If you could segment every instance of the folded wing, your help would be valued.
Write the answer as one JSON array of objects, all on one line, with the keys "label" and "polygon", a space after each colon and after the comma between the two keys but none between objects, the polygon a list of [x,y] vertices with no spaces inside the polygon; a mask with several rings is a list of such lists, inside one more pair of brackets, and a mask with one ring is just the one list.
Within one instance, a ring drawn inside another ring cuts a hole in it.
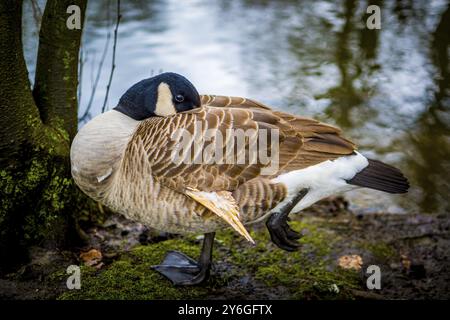
[{"label": "folded wing", "polygon": [[[258,179],[268,180],[284,172],[303,168],[353,153],[355,147],[353,143],[342,137],[338,129],[315,120],[296,116],[273,110],[258,102],[240,97],[202,96],[203,107],[168,117],[155,117],[145,120],[139,125],[130,142],[128,148],[142,146],[147,164],[151,166],[152,177],[165,186],[184,194],[198,202],[223,219],[248,240],[253,241],[239,219],[239,209],[231,193],[247,183],[253,186]],[[265,148],[264,153],[271,161],[260,159],[259,155],[251,155],[251,150],[255,150],[256,143],[256,151],[262,144]],[[265,171],[268,167],[275,168],[269,174]],[[239,141],[238,135],[245,137]],[[277,132],[272,137],[271,132]]]}]

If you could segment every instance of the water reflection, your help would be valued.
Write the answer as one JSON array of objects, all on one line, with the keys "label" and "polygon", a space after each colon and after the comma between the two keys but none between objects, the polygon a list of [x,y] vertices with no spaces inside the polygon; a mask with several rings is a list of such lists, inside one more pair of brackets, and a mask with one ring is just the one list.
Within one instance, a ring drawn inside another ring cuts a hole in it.
[{"label": "water reflection", "polygon": [[[338,85],[331,88],[321,97],[330,97],[331,103],[324,113],[335,119],[338,125],[344,129],[355,127],[357,119],[351,116],[351,112],[355,107],[360,106],[358,110],[361,114],[369,115],[366,110],[360,110],[365,107],[361,105],[364,100],[364,94],[365,88],[355,88],[354,81],[361,78],[362,68],[360,62],[360,58],[357,52],[353,53],[350,42],[356,26],[354,19],[356,8],[356,0],[346,0],[344,3],[344,10],[343,15],[344,23],[341,29],[336,34],[335,58],[334,61],[339,70],[340,78]],[[361,118],[360,116],[359,121],[366,121],[367,117]],[[370,31],[371,37],[378,31]]]},{"label": "water reflection", "polygon": [[[441,0],[425,1],[400,0],[392,1],[315,1],[197,0],[187,1],[167,0],[143,1],[122,1],[122,17],[119,33],[116,70],[110,93],[109,107],[113,107],[122,93],[132,84],[160,70],[180,72],[191,79],[201,92],[252,97],[286,111],[313,117],[338,125],[343,128],[348,136],[359,144],[361,152],[399,166],[411,180],[413,187],[408,195],[400,197],[387,195],[374,191],[355,192],[349,195],[353,203],[361,208],[373,207],[394,212],[449,212],[449,101],[449,60],[448,52],[450,29],[449,3]],[[80,115],[86,108],[108,32],[112,32],[116,0],[89,1],[87,23],[83,40],[84,63]],[[380,5],[382,15],[382,30],[368,30],[365,26],[368,3]],[[92,115],[99,113],[105,93],[109,67],[104,67],[93,102]],[[28,62],[32,62],[33,33],[29,31],[25,38]],[[104,66],[110,66],[111,53],[109,49]],[[25,30],[33,29],[31,22]]]},{"label": "water reflection", "polygon": [[440,21],[430,38],[430,44],[431,60],[437,69],[434,77],[435,85],[432,98],[427,105],[427,109],[419,115],[416,121],[414,130],[408,133],[408,137],[414,152],[407,160],[409,166],[414,174],[417,183],[424,192],[419,201],[420,208],[426,211],[443,211],[450,212],[448,197],[450,193],[450,186],[447,175],[450,169],[450,149],[449,145],[450,125],[449,103],[450,99],[450,82],[448,49],[450,44],[450,5],[441,16]]}]

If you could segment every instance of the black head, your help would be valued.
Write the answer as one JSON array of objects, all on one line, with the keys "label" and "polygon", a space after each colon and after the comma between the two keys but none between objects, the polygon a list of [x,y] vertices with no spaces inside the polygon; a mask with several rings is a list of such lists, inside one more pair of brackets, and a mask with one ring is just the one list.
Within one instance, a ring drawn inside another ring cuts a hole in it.
[{"label": "black head", "polygon": [[181,75],[174,73],[163,73],[151,78],[140,81],[127,90],[124,95],[120,98],[118,106],[113,109],[120,112],[136,120],[141,120],[155,116],[167,116],[200,107],[201,103],[199,94],[191,82]]}]

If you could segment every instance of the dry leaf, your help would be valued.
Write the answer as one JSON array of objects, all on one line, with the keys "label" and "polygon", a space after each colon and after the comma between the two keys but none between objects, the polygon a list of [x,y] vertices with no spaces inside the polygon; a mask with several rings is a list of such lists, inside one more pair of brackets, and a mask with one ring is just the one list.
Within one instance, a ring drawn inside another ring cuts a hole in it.
[{"label": "dry leaf", "polygon": [[99,250],[93,249],[92,249],[87,252],[82,252],[80,255],[81,260],[88,266],[93,266],[99,263],[102,259],[102,254]]},{"label": "dry leaf", "polygon": [[357,270],[357,271],[361,269],[363,262],[361,256],[357,255],[344,255],[339,258],[338,262],[339,266],[345,269],[352,269]]},{"label": "dry leaf", "polygon": [[404,269],[409,270],[411,266],[411,262],[407,256],[408,255],[402,254],[401,255],[401,262],[404,268]]}]

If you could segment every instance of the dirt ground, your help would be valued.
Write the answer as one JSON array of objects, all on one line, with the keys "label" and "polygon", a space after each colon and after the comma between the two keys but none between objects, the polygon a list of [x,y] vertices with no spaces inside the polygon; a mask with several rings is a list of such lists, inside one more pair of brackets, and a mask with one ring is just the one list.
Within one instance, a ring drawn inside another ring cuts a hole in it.
[{"label": "dirt ground", "polygon": [[[18,270],[0,279],[0,299],[195,299],[450,299],[450,216],[373,213],[364,215],[349,211],[344,198],[336,198],[319,203],[304,212],[292,216],[291,226],[303,234],[301,249],[294,253],[284,252],[271,243],[264,224],[250,231],[257,242],[256,246],[249,245],[231,230],[219,232],[216,238],[214,257],[215,261],[210,280],[204,285],[193,288],[176,288],[160,275],[151,270],[150,266],[159,263],[167,250],[178,249],[194,256],[200,251],[201,235],[184,237],[157,232],[113,214],[100,226],[92,226],[86,229],[89,240],[85,246],[62,251],[45,248],[33,248],[31,262]],[[66,286],[66,267],[72,264],[81,266],[82,290],[68,290]],[[366,283],[368,265],[378,265],[381,271],[381,290],[368,290]]]}]

